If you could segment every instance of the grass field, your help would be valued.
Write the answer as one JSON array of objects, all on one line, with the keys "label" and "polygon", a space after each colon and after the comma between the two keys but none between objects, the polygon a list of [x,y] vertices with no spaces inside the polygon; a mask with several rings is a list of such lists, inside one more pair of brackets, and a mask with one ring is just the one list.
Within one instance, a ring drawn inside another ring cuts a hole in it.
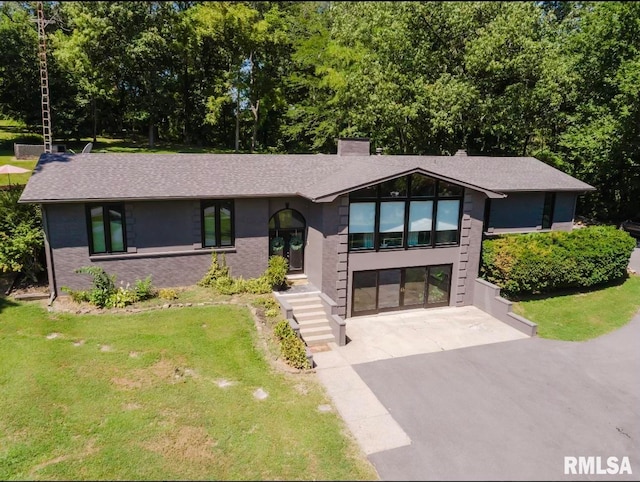
[{"label": "grass field", "polygon": [[539,337],[571,341],[581,341],[597,337],[625,325],[640,309],[640,276],[631,276],[622,283],[595,290],[582,292],[542,297],[525,301],[514,302],[513,307],[514,312],[538,324],[538,333]]},{"label": "grass field", "polygon": [[[318,406],[331,403],[312,373],[289,373],[273,368],[261,347],[255,324],[248,309],[234,305],[176,308],[132,314],[78,315],[47,311],[37,303],[16,303],[0,297],[0,455],[0,480],[374,480],[378,476],[351,438],[345,435],[343,423],[334,411],[320,411]],[[267,398],[255,397],[264,392]]]}]

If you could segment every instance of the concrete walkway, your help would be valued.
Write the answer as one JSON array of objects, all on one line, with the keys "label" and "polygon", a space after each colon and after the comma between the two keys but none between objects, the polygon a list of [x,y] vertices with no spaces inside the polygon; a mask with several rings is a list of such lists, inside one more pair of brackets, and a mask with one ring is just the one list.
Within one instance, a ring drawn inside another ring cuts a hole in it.
[{"label": "concrete walkway", "polygon": [[338,411],[357,440],[366,455],[410,445],[412,440],[394,419],[392,413],[383,405],[351,366],[374,361],[442,351],[471,346],[528,338],[529,337],[474,307],[446,308],[407,311],[390,314],[351,318],[347,322],[348,345],[340,347],[334,343],[328,344],[332,350],[314,353],[317,375],[331,397]]},{"label": "concrete walkway", "polygon": [[[629,268],[633,270],[637,273],[640,274],[640,247],[636,247],[632,253],[630,259],[629,264]],[[640,244],[640,239],[638,242],[639,246]]]}]

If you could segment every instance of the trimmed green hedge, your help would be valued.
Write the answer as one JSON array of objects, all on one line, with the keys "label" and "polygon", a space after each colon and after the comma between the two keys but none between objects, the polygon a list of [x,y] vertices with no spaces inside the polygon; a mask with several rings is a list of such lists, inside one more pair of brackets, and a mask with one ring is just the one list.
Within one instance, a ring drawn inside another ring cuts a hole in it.
[{"label": "trimmed green hedge", "polygon": [[557,232],[505,235],[484,242],[480,277],[501,287],[503,295],[510,296],[540,293],[572,288],[585,288],[607,283],[625,277],[631,253],[636,245],[636,241],[627,233],[612,226],[593,226],[566,232]]}]

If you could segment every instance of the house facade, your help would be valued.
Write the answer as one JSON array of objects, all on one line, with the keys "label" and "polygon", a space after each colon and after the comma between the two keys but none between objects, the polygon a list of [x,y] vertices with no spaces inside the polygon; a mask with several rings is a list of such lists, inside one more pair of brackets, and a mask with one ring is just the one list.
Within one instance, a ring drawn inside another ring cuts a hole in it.
[{"label": "house facade", "polygon": [[483,237],[499,233],[571,230],[577,196],[594,188],[531,157],[473,157],[460,152],[453,156],[399,156],[371,155],[367,139],[340,139],[336,155],[83,154],[46,154],[41,157],[19,201],[41,204],[45,229],[47,263],[51,293],[61,294],[61,288],[86,289],[91,281],[73,270],[82,266],[100,266],[126,284],[151,275],[155,286],[172,287],[196,284],[210,267],[212,252],[223,253],[233,276],[256,277],[266,269],[270,254],[288,257],[291,273],[302,276],[334,302],[336,314],[343,318],[408,308],[469,305],[474,303],[474,282],[478,275]]}]

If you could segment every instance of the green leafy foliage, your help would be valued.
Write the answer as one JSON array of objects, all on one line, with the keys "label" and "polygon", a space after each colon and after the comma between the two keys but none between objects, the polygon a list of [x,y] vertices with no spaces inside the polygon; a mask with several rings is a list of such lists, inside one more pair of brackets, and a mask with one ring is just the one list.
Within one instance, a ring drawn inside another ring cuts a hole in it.
[{"label": "green leafy foliage", "polygon": [[140,301],[152,298],[158,294],[152,284],[152,276],[150,275],[143,280],[138,280],[135,282],[133,290],[138,300]]},{"label": "green leafy foliage", "polygon": [[123,308],[133,303],[154,297],[157,293],[151,282],[151,274],[143,280],[136,280],[133,289],[127,283],[126,287],[120,286],[116,288],[116,276],[107,274],[103,268],[96,266],[86,266],[75,269],[75,273],[84,274],[92,276],[92,288],[89,290],[74,290],[65,286],[61,287],[62,291],[68,293],[75,302],[88,302],[100,308]]},{"label": "green leafy foliage", "polygon": [[226,265],[226,258],[224,252],[219,260],[218,255],[215,251],[212,255],[212,261],[209,269],[203,278],[197,283],[199,286],[212,288],[220,294],[231,295],[242,293],[262,294],[269,293],[275,288],[279,288],[283,285],[288,269],[288,261],[284,258],[280,256],[270,256],[267,270],[258,278],[245,279],[241,277],[234,278],[230,274],[229,268]]},{"label": "green leafy foliage", "polygon": [[274,334],[280,342],[281,354],[293,368],[303,369],[310,368],[308,360],[306,356],[306,350],[304,342],[299,338],[291,327],[288,321],[283,319],[274,326]]},{"label": "green leafy foliage", "polygon": [[169,288],[163,288],[158,291],[158,296],[162,299],[169,300],[173,300],[178,298],[178,294],[175,289]]},{"label": "green leafy foliage", "polygon": [[621,279],[626,276],[630,256],[636,245],[635,240],[627,233],[610,226],[593,226],[566,232],[534,233],[523,235],[507,235],[483,242],[481,277],[501,287],[504,294],[510,296],[556,291],[564,289],[593,287]]},{"label": "green leafy foliage", "polygon": [[0,271],[7,272],[20,272],[28,279],[36,281],[39,273],[44,270],[44,237],[41,222],[41,216],[39,206],[27,204],[17,204],[24,186],[14,185],[0,191]]},{"label": "green leafy foliage", "polygon": [[218,279],[223,278],[229,278],[229,269],[226,265],[226,259],[224,253],[222,255],[220,261],[218,258],[218,253],[213,251],[211,264],[209,269],[203,278],[198,282],[198,286],[207,287],[214,287]]},{"label": "green leafy foliage", "polygon": [[284,283],[288,269],[288,263],[287,259],[281,256],[271,256],[268,263],[268,267],[263,276],[268,284],[273,288],[280,288]]},{"label": "green leafy foliage", "polygon": [[[98,135],[125,137],[138,148],[144,135],[153,143],[181,142],[184,148],[273,152],[334,152],[336,136],[365,136],[389,154],[451,154],[464,147],[472,154],[534,156],[598,188],[578,203],[579,213],[615,223],[636,214],[640,193],[640,50],[636,44],[640,31],[640,3],[631,2],[240,2],[45,2],[46,16],[58,19],[46,29],[54,135],[65,140]],[[0,6],[0,114],[21,121],[38,135],[40,119],[36,29],[32,2],[3,2]]]},{"label": "green leafy foliage", "polygon": [[255,304],[264,308],[265,310],[265,315],[270,318],[277,318],[280,314],[280,305],[278,301],[272,296],[267,296],[260,298],[255,301]]}]

